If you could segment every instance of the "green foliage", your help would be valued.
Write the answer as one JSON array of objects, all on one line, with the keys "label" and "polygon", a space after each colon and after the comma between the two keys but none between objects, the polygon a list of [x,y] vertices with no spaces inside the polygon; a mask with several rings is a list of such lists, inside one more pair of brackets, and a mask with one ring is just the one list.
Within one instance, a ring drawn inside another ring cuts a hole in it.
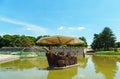
[{"label": "green foliage", "polygon": [[91,46],[94,50],[97,50],[100,49],[98,50],[102,49],[103,45],[102,44],[101,34],[94,34],[94,38],[93,42]]},{"label": "green foliage", "polygon": [[45,35],[43,36],[38,36],[36,39],[36,41],[43,37],[49,37],[49,35]]},{"label": "green foliage", "polygon": [[32,46],[34,46],[36,43],[36,38],[31,36],[27,36],[30,40]]},{"label": "green foliage", "polygon": [[1,43],[2,37],[0,35],[0,49],[2,47]]},{"label": "green foliage", "polygon": [[112,30],[108,27],[105,27],[103,31],[99,34],[94,34],[94,38],[93,42],[91,46],[94,50],[109,50],[111,48],[115,47],[115,43],[116,39],[113,33],[112,34]]},{"label": "green foliage", "polygon": [[[4,35],[1,37],[0,35],[0,47],[30,47],[36,45],[36,41],[40,39],[41,38],[45,37],[49,37],[49,35],[39,36],[36,38],[35,37],[22,35],[23,36],[17,35]],[[83,37],[78,38],[82,40],[86,43],[80,44],[71,45],[67,45],[65,46],[70,46],[83,47],[87,47],[87,43],[85,38]],[[44,44],[43,45],[43,46],[47,46],[50,47],[50,45]],[[61,46],[58,44],[54,45],[52,46]]]},{"label": "green foliage", "polygon": [[1,40],[1,44],[2,46],[6,46],[11,47],[12,45],[12,36],[10,35],[4,35],[2,39]]},{"label": "green foliage", "polygon": [[12,38],[12,46],[15,47],[20,47],[21,45],[21,37],[18,35],[13,35]]},{"label": "green foliage", "polygon": [[116,42],[115,45],[116,48],[120,48],[120,42]]},{"label": "green foliage", "polygon": [[29,47],[34,46],[36,41],[35,37],[30,36],[26,36],[22,35],[21,38],[21,46],[24,47]]},{"label": "green foliage", "polygon": [[97,55],[120,55],[120,51],[117,52],[113,51],[98,51],[94,53]]},{"label": "green foliage", "polygon": [[26,38],[22,38],[21,41],[22,48],[23,47],[30,47],[31,45],[31,41],[27,36]]},{"label": "green foliage", "polygon": [[79,37],[80,41],[81,40],[85,42],[83,44],[79,44],[78,46],[87,47],[87,45],[88,47],[87,42],[85,37]]},{"label": "green foliage", "polygon": [[36,39],[35,37],[22,35],[23,36],[17,35],[4,35],[2,38],[0,35],[0,47],[27,47],[34,46],[35,45]]}]

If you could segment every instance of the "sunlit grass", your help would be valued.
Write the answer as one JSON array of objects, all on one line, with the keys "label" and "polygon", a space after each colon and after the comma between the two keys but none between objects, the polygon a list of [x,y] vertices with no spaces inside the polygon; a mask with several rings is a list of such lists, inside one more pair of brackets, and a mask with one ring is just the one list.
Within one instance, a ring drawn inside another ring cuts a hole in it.
[{"label": "sunlit grass", "polygon": [[114,52],[116,51],[96,51],[95,54],[98,55],[120,55],[120,51]]}]

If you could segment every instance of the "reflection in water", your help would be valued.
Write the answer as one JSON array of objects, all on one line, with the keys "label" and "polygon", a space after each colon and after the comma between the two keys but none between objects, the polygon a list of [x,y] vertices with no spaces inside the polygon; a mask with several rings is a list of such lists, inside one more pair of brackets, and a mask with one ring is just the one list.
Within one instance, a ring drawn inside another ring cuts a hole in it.
[{"label": "reflection in water", "polygon": [[48,78],[46,79],[71,79],[76,75],[78,71],[77,72],[78,68],[79,67],[74,67],[70,68],[61,70],[50,70],[48,74]]},{"label": "reflection in water", "polygon": [[106,78],[107,79],[114,79],[116,73],[118,69],[116,61],[117,61],[116,58],[111,57],[97,56],[92,56],[92,60],[94,64],[96,72],[97,73],[102,73]]},{"label": "reflection in water", "polygon": [[78,73],[78,67],[82,68],[86,68],[87,64],[88,58],[78,57],[78,63],[81,65],[79,66],[66,69],[58,70],[50,70],[48,74],[48,79],[73,79]]},{"label": "reflection in water", "polygon": [[86,68],[88,60],[88,58],[78,57],[78,63],[81,65],[78,67],[82,68]]},{"label": "reflection in water", "polygon": [[22,58],[22,59],[7,63],[1,64],[0,65],[0,79],[119,79],[120,71],[120,57],[118,58],[112,57],[96,56],[93,55],[92,57],[88,58],[86,58],[78,57],[78,64],[79,62],[80,66],[78,66],[61,70],[47,70],[45,69],[49,66],[48,65],[46,57],[26,58]]},{"label": "reflection in water", "polygon": [[39,58],[23,58],[19,60],[14,61],[6,63],[0,65],[1,68],[9,70],[7,69],[15,70],[13,71],[18,70],[22,70],[26,69],[24,70],[34,68],[34,67],[39,68],[46,68],[48,66],[47,63],[46,58],[41,58],[37,57]]}]

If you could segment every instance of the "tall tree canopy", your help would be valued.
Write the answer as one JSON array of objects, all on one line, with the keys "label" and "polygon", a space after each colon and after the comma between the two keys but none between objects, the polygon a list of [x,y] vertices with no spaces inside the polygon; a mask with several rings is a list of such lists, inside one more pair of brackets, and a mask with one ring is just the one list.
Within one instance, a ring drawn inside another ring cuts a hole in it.
[{"label": "tall tree canopy", "polygon": [[45,35],[43,36],[38,36],[36,39],[37,42],[40,38],[45,37],[49,37],[49,35]]},{"label": "tall tree canopy", "polygon": [[17,35],[4,35],[1,37],[0,35],[0,47],[27,47],[34,46],[35,45],[36,39],[35,37],[22,35],[23,36]]},{"label": "tall tree canopy", "polygon": [[1,45],[4,46],[11,47],[12,45],[12,36],[10,35],[4,35],[1,40]]},{"label": "tall tree canopy", "polygon": [[2,47],[1,43],[2,37],[0,35],[0,49]]},{"label": "tall tree canopy", "polygon": [[85,42],[81,45],[84,47],[87,47],[87,42],[85,37],[79,37],[80,41],[81,40]]},{"label": "tall tree canopy", "polygon": [[109,48],[113,48],[115,46],[115,42],[116,40],[115,36],[112,31],[109,27],[105,27],[103,31],[99,34],[94,34],[94,39],[92,44],[91,47],[96,50],[109,50]]},{"label": "tall tree canopy", "polygon": [[115,45],[115,47],[120,48],[120,42],[116,42]]},{"label": "tall tree canopy", "polygon": [[[0,36],[0,47],[30,47],[36,45],[37,45],[36,42],[37,40],[43,37],[49,37],[49,35],[38,36],[37,38],[36,38],[32,36],[28,36],[22,35],[23,36],[17,35],[11,35],[5,34],[7,35]],[[87,47],[87,43],[85,37],[80,37],[78,38],[82,40],[86,43],[80,44],[75,45],[78,46]]]}]

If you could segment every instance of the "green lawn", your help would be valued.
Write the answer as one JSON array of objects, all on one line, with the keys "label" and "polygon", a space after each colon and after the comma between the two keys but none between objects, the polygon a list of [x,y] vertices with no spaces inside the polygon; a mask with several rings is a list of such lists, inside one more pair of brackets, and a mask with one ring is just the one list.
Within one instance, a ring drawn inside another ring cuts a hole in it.
[{"label": "green lawn", "polygon": [[116,51],[96,51],[95,54],[98,55],[120,55],[120,51],[114,52]]}]

